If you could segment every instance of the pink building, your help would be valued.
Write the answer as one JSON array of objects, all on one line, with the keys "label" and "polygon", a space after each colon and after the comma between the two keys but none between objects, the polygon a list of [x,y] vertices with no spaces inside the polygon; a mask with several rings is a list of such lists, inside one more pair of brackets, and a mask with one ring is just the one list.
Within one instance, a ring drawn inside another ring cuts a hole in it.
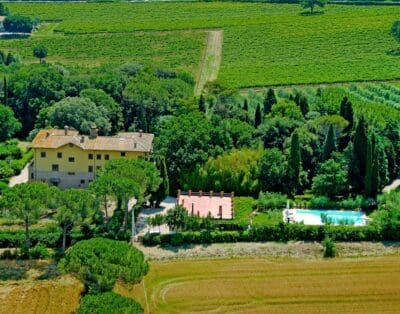
[{"label": "pink building", "polygon": [[182,206],[185,207],[190,215],[198,215],[201,217],[206,217],[209,212],[214,219],[233,219],[234,193],[224,193],[223,191],[219,193],[214,193],[213,191],[207,192],[192,192],[190,189],[187,193],[179,190],[178,191],[177,203]]}]

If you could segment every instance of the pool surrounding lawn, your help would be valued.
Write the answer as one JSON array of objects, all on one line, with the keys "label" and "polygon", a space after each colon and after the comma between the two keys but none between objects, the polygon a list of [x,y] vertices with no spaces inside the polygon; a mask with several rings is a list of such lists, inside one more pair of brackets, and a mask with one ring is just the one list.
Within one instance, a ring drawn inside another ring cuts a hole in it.
[{"label": "pool surrounding lawn", "polygon": [[306,225],[323,225],[326,223],[337,225],[343,224],[348,225],[361,226],[365,226],[368,220],[368,218],[364,212],[358,211],[327,210],[311,209],[288,209],[284,211],[284,218],[285,222],[303,223]]}]

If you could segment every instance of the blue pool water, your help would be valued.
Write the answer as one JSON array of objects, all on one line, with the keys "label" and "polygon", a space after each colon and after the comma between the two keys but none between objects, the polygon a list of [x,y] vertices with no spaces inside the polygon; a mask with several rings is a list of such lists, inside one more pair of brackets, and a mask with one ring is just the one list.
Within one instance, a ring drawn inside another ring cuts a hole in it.
[{"label": "blue pool water", "polygon": [[295,222],[302,223],[309,225],[322,225],[328,222],[331,224],[344,224],[360,226],[364,226],[366,223],[366,216],[364,212],[354,211],[327,210],[318,210],[300,209],[288,210],[293,213],[291,216]]}]

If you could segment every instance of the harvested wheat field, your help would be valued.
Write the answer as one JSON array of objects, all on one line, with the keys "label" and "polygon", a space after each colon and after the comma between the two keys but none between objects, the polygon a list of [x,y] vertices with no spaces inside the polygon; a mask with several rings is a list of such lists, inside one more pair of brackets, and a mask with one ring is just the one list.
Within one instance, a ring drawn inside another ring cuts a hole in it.
[{"label": "harvested wheat field", "polygon": [[141,302],[146,312],[153,313],[348,313],[391,313],[398,312],[400,308],[400,256],[357,259],[309,260],[290,259],[240,258],[231,259],[163,261],[152,262],[150,271],[143,283],[130,289],[120,285],[115,288],[119,293],[133,297]]},{"label": "harvested wheat field", "polygon": [[8,314],[13,313],[17,314],[46,313],[50,314],[55,313],[60,314],[75,313],[79,303],[80,295],[83,289],[83,285],[78,280],[68,276],[50,280],[29,280],[7,281],[0,281],[0,313]]}]

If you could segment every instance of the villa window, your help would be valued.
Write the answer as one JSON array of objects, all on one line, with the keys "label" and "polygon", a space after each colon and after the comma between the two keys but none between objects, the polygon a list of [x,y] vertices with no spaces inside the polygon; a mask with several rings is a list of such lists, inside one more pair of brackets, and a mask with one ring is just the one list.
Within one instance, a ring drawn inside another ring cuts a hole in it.
[{"label": "villa window", "polygon": [[46,152],[41,152],[40,154],[41,158],[46,158]]},{"label": "villa window", "polygon": [[68,172],[68,175],[75,175],[75,172]]},{"label": "villa window", "polygon": [[58,159],[62,158],[62,152],[58,152],[57,154],[57,158],[60,158]]},{"label": "villa window", "polygon": [[105,160],[109,160],[109,155],[107,154],[105,154]]},{"label": "villa window", "polygon": [[101,154],[97,154],[96,157],[97,160],[101,160]]},{"label": "villa window", "polygon": [[73,157],[69,157],[68,160],[70,162],[75,162],[75,158]]},{"label": "villa window", "polygon": [[89,153],[91,154],[88,154],[88,158],[89,160],[93,160],[93,154]]},{"label": "villa window", "polygon": [[59,171],[59,165],[57,164],[53,164],[52,167],[52,171]]},{"label": "villa window", "polygon": [[81,181],[80,179],[80,184],[85,184],[85,180],[83,178]]},{"label": "villa window", "polygon": [[126,155],[126,153],[125,152],[121,152],[121,157],[125,157]]},{"label": "villa window", "polygon": [[101,168],[101,166],[97,166],[96,169],[96,170],[100,170]]},{"label": "villa window", "polygon": [[93,172],[93,166],[88,166],[88,172],[91,173]]}]

